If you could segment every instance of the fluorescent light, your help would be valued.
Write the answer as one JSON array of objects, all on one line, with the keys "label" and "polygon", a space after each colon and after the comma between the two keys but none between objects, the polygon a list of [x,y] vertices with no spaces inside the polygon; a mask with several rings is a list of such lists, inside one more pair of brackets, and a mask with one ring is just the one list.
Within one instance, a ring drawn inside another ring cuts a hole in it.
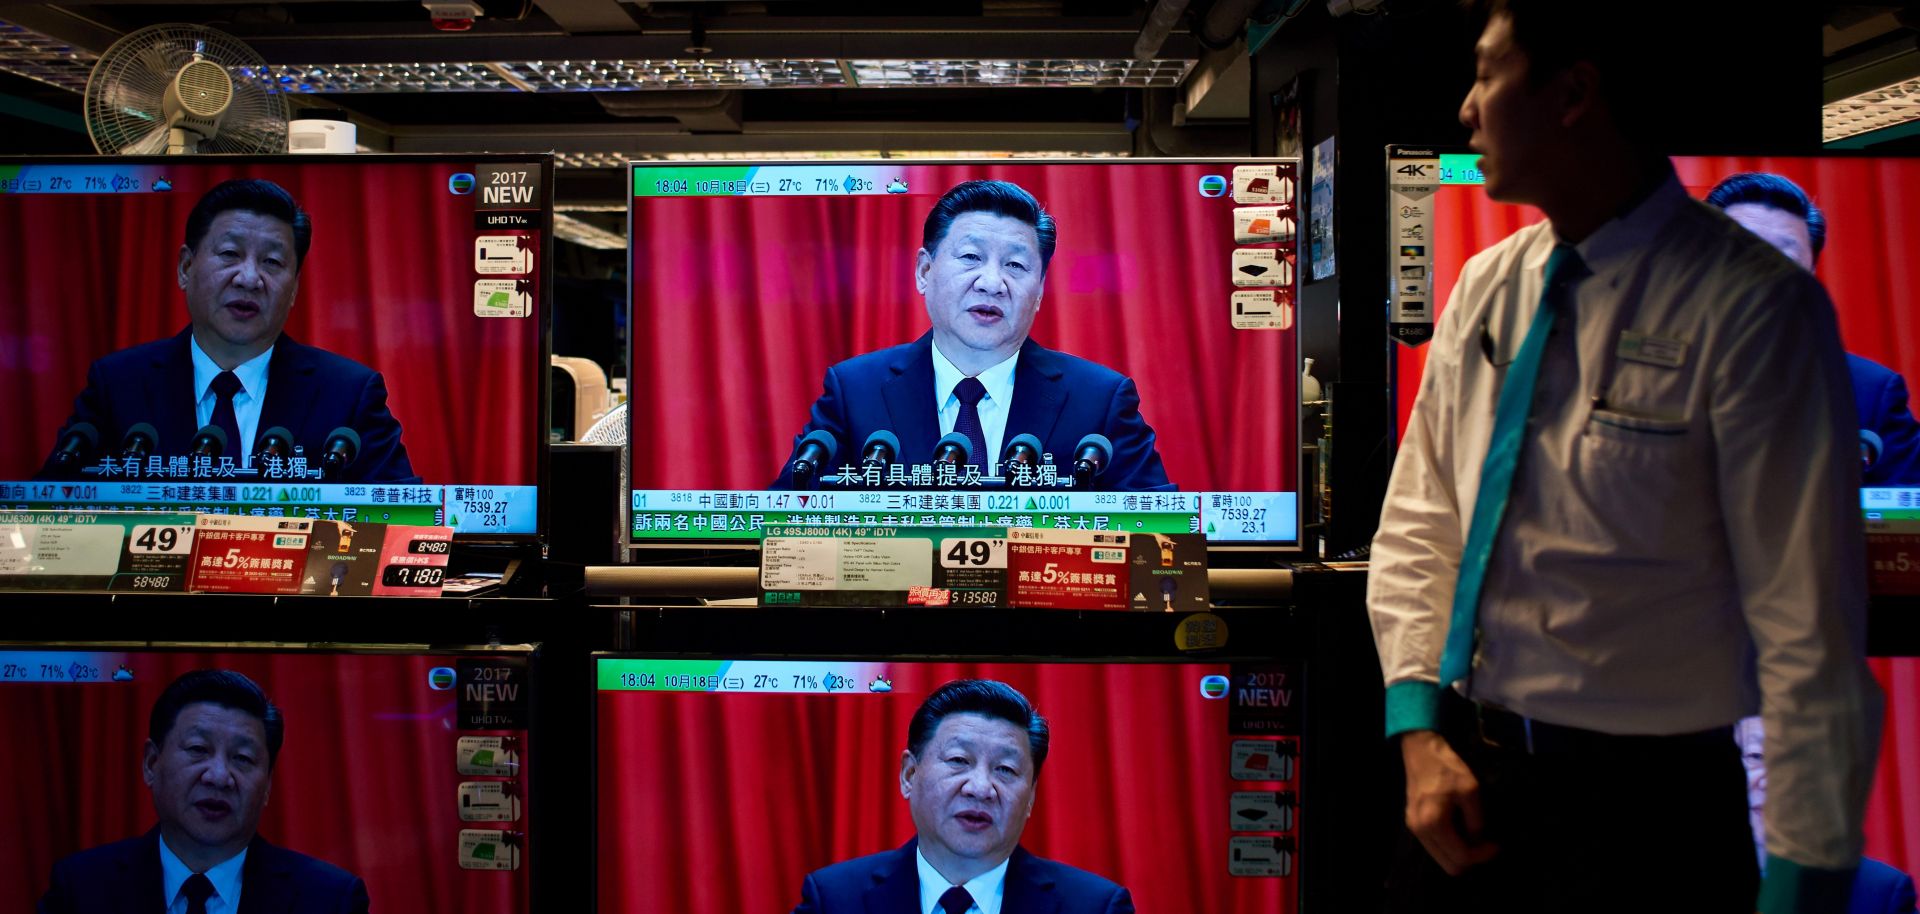
[{"label": "fluorescent light", "polygon": [[0,21],[0,70],[9,73],[76,92],[84,92],[96,56],[68,44],[8,22]]},{"label": "fluorescent light", "polygon": [[581,220],[556,212],[553,216],[553,233],[556,238],[592,248],[606,250],[624,250],[627,245],[626,239],[623,235],[605,230]]},{"label": "fluorescent light", "polygon": [[1903,124],[1920,118],[1920,78],[1914,78],[1823,105],[1823,141],[1830,142]]}]

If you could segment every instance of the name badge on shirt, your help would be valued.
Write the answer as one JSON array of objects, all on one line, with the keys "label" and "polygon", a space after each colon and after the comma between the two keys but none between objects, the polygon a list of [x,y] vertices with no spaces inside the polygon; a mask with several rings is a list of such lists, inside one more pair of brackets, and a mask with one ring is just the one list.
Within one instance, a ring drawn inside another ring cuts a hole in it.
[{"label": "name badge on shirt", "polygon": [[1687,345],[1681,341],[1654,336],[1630,329],[1622,331],[1616,354],[1621,359],[1670,368],[1680,367],[1686,360]]}]

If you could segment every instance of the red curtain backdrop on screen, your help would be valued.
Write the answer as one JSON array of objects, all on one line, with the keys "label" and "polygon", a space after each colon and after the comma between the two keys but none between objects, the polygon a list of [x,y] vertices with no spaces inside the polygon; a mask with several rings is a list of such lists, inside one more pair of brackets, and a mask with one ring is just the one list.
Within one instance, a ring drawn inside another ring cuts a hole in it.
[{"label": "red curtain backdrop on screen", "polygon": [[[637,199],[633,230],[633,483],[636,488],[764,488],[779,474],[831,364],[864,352],[913,341],[930,327],[923,298],[914,290],[913,269],[924,218],[940,193],[966,179],[1012,180],[1032,192],[1055,217],[1060,235],[1032,336],[1040,344],[1106,365],[1134,379],[1170,479],[1184,490],[1294,491],[1295,416],[1294,331],[1234,330],[1231,326],[1232,201],[1199,196],[1199,176],[1228,173],[1229,165],[957,165],[914,168],[912,196]],[[845,455],[862,442],[840,442]]]},{"label": "red curtain backdrop on screen", "polygon": [[[428,689],[428,669],[452,662],[425,656],[208,654],[136,654],[136,682],[40,685],[0,684],[0,729],[13,739],[0,783],[11,820],[0,828],[0,911],[30,911],[47,887],[53,862],[77,851],[143,834],[157,822],[150,792],[142,782],[140,766],[152,703],[171,680],[190,669],[216,667],[237,670],[254,679],[285,714],[288,727],[259,832],[270,841],[347,869],[365,879],[374,911],[513,913],[525,911],[529,854],[515,873],[471,871],[458,867],[458,833],[462,827],[495,827],[490,823],[461,823],[457,811],[457,784],[466,779],[456,771],[455,692]],[[524,808],[516,829],[527,827]]]},{"label": "red curtain backdrop on screen", "polygon": [[539,349],[539,318],[479,318],[474,315],[474,197],[449,193],[448,176],[472,168],[441,163],[314,163],[253,165],[196,163],[171,169],[173,192],[108,195],[8,195],[0,200],[0,242],[18,268],[0,272],[0,387],[12,393],[9,432],[0,436],[0,480],[30,479],[51,449],[94,360],[115,350],[174,335],[189,323],[176,272],[187,214],[204,191],[223,179],[257,177],[280,183],[313,218],[313,238],[285,333],[382,371],[413,467],[429,483],[533,484],[536,480]]},{"label": "red curtain backdrop on screen", "polygon": [[1296,789],[1294,785],[1231,781],[1226,702],[1200,699],[1199,678],[1225,667],[1104,665],[929,664],[893,667],[894,695],[815,695],[602,692],[598,709],[599,909],[603,914],[785,912],[797,904],[806,874],[838,861],[897,848],[915,834],[898,779],[909,717],[930,689],[956,678],[998,678],[1025,693],[1053,726],[1053,739],[1021,845],[1037,855],[1097,873],[1128,887],[1140,911],[1292,914],[1294,879],[1229,877],[1229,803],[1233,790]]},{"label": "red curtain backdrop on screen", "polygon": [[[1920,260],[1909,255],[1920,236],[1909,239],[1909,214],[1920,205],[1920,160],[1822,158],[1704,157],[1674,159],[1680,180],[1694,196],[1703,198],[1726,175],[1752,171],[1780,174],[1804,188],[1828,219],[1827,242],[1815,269],[1837,308],[1841,331],[1848,350],[1892,368],[1907,378],[1910,390],[1920,377]],[[1920,871],[1920,660],[1874,659],[1870,664],[1888,699],[1881,754],[1866,826],[1868,855],[1916,874]],[[1445,187],[1435,196],[1434,302],[1446,302],[1466,258],[1542,217],[1535,209],[1494,204],[1476,187]],[[1396,397],[1402,431],[1416,393],[1427,350],[1397,347]]]}]

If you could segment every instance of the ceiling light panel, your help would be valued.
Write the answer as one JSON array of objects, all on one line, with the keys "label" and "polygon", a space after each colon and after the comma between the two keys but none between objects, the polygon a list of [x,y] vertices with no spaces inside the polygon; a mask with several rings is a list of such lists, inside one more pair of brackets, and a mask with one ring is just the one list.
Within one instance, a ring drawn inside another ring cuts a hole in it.
[{"label": "ceiling light panel", "polygon": [[1903,124],[1920,118],[1920,78],[1916,78],[1823,105],[1823,141],[1830,142]]},{"label": "ceiling light panel", "polygon": [[1173,87],[1179,85],[1195,62],[1186,60],[1114,60],[1085,59],[1017,60],[862,60],[848,60],[856,83],[863,88],[900,87],[1098,87],[1129,88]]},{"label": "ceiling light panel", "polygon": [[83,92],[96,57],[57,40],[8,22],[0,21],[0,70],[76,92]]},{"label": "ceiling light panel", "polygon": [[554,92],[593,92],[692,89],[831,88],[847,86],[839,63],[831,60],[589,60],[441,63],[345,64],[277,67],[276,80],[291,93],[325,93],[496,92],[505,91]]}]

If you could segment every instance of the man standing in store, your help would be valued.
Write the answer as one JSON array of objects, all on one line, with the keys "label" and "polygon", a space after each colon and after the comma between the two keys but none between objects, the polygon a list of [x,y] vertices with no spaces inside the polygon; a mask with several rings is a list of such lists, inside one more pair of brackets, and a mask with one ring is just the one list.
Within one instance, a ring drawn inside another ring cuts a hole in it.
[{"label": "man standing in store", "polygon": [[[1387,687],[1386,726],[1406,765],[1406,835],[1391,868],[1389,902],[1400,910],[1753,912],[1842,909],[1862,847],[1861,824],[1878,737],[1881,700],[1863,661],[1865,596],[1852,397],[1832,306],[1812,276],[1682,189],[1646,123],[1663,87],[1618,10],[1570,0],[1491,0],[1476,51],[1476,80],[1461,109],[1493,200],[1537,206],[1548,217],[1476,256],[1464,267],[1439,327],[1373,545],[1368,602]],[[1758,709],[1765,716],[1770,771],[1766,883],[1759,887],[1733,722]]]}]

